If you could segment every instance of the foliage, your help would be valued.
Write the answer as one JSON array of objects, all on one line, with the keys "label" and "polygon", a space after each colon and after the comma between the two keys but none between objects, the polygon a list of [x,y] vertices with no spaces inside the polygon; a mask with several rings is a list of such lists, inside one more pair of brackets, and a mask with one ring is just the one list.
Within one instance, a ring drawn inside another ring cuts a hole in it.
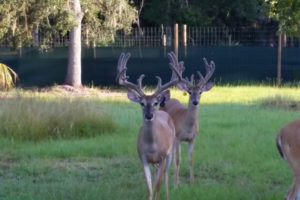
[{"label": "foliage", "polygon": [[82,9],[87,11],[84,16],[83,21],[83,30],[87,45],[92,42],[93,43],[106,44],[114,40],[115,35],[118,30],[123,30],[128,33],[131,29],[132,24],[136,21],[137,13],[136,9],[132,6],[128,0],[82,0]]},{"label": "foliage", "polygon": [[[55,36],[67,34],[70,29],[76,25],[73,13],[70,8],[72,0],[56,0],[0,0],[0,40],[13,48],[19,48],[26,45],[32,45],[34,38],[34,32],[39,31],[42,37],[37,39],[41,40],[38,47],[46,47],[51,45],[52,41]],[[91,40],[104,41],[108,41],[113,40],[116,31],[122,29],[129,30],[136,17],[136,11],[130,4],[129,0],[81,0],[82,6],[85,13],[83,28],[89,32],[89,36]]]},{"label": "foliage", "polygon": [[[165,1],[154,0],[150,1],[145,1],[145,5],[141,15],[141,20],[144,24],[149,25],[158,25],[162,24],[171,25],[175,23],[180,23],[195,26],[205,26],[209,25],[218,26],[220,25],[231,26],[245,25],[250,24],[258,20],[259,16],[259,12],[261,9],[262,0],[221,0],[169,0]],[[136,5],[138,5],[138,1],[136,1]]]},{"label": "foliage", "polygon": [[14,48],[20,48],[25,45],[33,44],[33,33],[37,30],[42,31],[43,37],[40,45],[48,45],[51,41],[54,35],[60,34],[64,35],[71,27],[75,25],[74,20],[71,12],[69,12],[68,5],[65,0],[49,0],[45,1],[39,0],[0,0],[1,5],[0,12],[0,39],[11,47]]},{"label": "foliage", "polygon": [[8,90],[15,86],[16,81],[18,78],[18,76],[16,72],[6,65],[2,63],[0,63],[0,88],[3,90]]},{"label": "foliage", "polygon": [[300,13],[300,1],[298,0],[265,0],[266,2],[266,9],[269,16],[274,19],[278,21],[279,21],[279,33],[285,33],[292,36],[298,36],[299,29]]}]

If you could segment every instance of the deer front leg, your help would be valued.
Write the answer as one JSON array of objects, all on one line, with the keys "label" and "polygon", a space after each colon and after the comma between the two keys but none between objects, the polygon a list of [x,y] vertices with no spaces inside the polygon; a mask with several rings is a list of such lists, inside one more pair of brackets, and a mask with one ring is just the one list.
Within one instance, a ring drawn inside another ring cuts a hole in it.
[{"label": "deer front leg", "polygon": [[194,144],[194,140],[191,140],[188,144],[188,155],[189,159],[190,173],[190,183],[194,183],[194,179],[193,164],[193,154]]},{"label": "deer front leg", "polygon": [[145,160],[143,163],[144,173],[147,185],[148,193],[148,200],[152,200],[153,194],[152,185],[151,176],[151,172],[148,164]]},{"label": "deer front leg", "polygon": [[166,163],[166,159],[164,158],[159,164],[158,166],[154,166],[156,167],[155,174],[155,188],[156,186],[155,195],[155,200],[158,200],[159,198],[159,193],[161,184],[161,180],[164,170]]}]

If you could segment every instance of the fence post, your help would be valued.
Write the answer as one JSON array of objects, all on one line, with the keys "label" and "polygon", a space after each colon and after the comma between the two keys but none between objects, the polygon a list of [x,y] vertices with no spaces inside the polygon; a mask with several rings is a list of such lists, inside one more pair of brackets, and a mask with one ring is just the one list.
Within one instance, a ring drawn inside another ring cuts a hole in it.
[{"label": "fence post", "polygon": [[281,67],[282,55],[282,36],[281,32],[278,36],[278,50],[277,54],[278,52],[277,57],[277,86],[281,86],[281,80],[282,82],[281,75],[281,69],[282,65]]},{"label": "fence post", "polygon": [[174,24],[174,52],[178,58],[178,24],[176,24],[178,23]]},{"label": "fence post", "polygon": [[183,39],[182,37],[183,41],[183,46],[187,46],[187,26],[185,23],[182,27],[182,33]]},{"label": "fence post", "polygon": [[183,41],[184,51],[184,55],[186,58],[187,54],[187,26],[185,23],[182,27],[182,35],[183,39],[182,37]]}]

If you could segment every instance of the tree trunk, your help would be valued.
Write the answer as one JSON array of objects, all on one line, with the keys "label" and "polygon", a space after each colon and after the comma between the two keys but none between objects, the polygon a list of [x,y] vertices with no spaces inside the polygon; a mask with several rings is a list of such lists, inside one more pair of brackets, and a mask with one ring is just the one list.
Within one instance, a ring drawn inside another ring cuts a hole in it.
[{"label": "tree trunk", "polygon": [[73,10],[75,15],[77,26],[73,27],[70,31],[69,47],[68,60],[68,66],[66,79],[65,84],[70,85],[74,87],[80,87],[82,86],[81,77],[81,23],[83,16],[83,12],[81,11],[80,0],[74,0],[73,3]]}]

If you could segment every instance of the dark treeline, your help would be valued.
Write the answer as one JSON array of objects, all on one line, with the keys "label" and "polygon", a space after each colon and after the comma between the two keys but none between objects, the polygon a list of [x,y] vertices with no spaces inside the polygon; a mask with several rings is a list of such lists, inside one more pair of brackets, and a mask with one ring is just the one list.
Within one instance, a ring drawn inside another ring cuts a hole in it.
[{"label": "dark treeline", "polygon": [[267,17],[266,10],[267,4],[261,0],[134,0],[135,5],[140,11],[139,21],[141,26],[149,26],[172,25],[175,23],[184,24],[191,26],[224,26],[228,27],[245,26],[255,26],[261,24],[277,25]]}]

